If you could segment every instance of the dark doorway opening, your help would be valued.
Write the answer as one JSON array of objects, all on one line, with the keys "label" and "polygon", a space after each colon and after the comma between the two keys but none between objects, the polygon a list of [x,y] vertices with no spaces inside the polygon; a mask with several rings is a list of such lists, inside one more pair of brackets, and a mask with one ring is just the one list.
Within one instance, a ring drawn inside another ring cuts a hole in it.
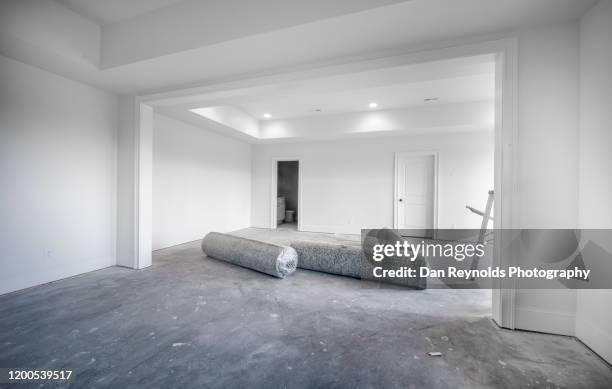
[{"label": "dark doorway opening", "polygon": [[299,189],[299,161],[278,161],[277,168],[277,205],[276,218],[277,228],[281,228],[297,230],[297,221],[300,216],[298,213]]}]

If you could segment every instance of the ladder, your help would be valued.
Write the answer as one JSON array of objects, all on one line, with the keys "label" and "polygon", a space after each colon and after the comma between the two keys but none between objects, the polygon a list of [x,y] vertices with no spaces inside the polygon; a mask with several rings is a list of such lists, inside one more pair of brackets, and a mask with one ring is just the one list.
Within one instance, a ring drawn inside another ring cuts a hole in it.
[{"label": "ladder", "polygon": [[[488,197],[486,205],[484,212],[467,205],[466,204],[466,208],[472,212],[483,217],[480,230],[478,236],[477,240],[477,244],[484,244],[487,233],[488,225],[490,220],[492,221],[491,211],[493,206],[494,198],[494,191],[490,190],[488,193]],[[478,264],[480,258],[478,255],[474,254],[473,258],[472,256],[471,270],[477,270]],[[470,279],[474,281],[474,278]]]}]

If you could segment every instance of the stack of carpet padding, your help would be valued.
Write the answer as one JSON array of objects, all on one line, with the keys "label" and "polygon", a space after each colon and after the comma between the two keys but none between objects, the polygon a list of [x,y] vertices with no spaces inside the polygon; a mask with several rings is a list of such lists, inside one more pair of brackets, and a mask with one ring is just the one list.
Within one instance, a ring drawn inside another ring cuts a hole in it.
[{"label": "stack of carpet padding", "polygon": [[408,261],[404,258],[386,257],[383,262],[373,262],[371,253],[372,247],[376,244],[393,244],[404,239],[390,230],[371,230],[364,238],[361,246],[353,246],[306,241],[293,241],[290,246],[285,246],[218,233],[209,233],[202,242],[202,249],[208,256],[265,273],[276,277],[283,278],[294,272],[296,267],[304,269],[381,282],[397,284],[417,289],[426,289],[426,278],[422,277],[402,278],[375,278],[372,271],[375,266],[381,266],[385,269],[398,269],[406,267],[418,269],[427,264],[423,258],[418,258],[414,261]]}]

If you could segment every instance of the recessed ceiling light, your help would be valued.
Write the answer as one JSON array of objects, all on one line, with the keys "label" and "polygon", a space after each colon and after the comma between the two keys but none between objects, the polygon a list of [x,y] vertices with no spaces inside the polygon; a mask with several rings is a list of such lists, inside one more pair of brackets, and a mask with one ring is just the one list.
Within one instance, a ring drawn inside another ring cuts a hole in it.
[{"label": "recessed ceiling light", "polygon": [[264,113],[263,116],[266,120],[267,119],[271,118],[271,114],[268,113]]},{"label": "recessed ceiling light", "polygon": [[425,98],[424,101],[427,102],[433,102],[438,100],[438,98],[436,97],[432,98]]},{"label": "recessed ceiling light", "polygon": [[369,108],[374,108],[378,107],[378,104],[375,102],[370,102],[369,104]]}]

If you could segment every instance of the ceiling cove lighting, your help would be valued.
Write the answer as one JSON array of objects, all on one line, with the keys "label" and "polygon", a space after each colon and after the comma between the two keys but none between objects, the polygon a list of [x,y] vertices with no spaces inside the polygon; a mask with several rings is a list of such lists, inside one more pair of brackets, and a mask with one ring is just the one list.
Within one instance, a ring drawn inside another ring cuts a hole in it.
[{"label": "ceiling cove lighting", "polygon": [[372,108],[377,108],[378,106],[379,105],[375,102],[370,102],[368,106],[370,107],[368,108],[374,109]]},{"label": "ceiling cove lighting", "polygon": [[264,113],[263,116],[265,119],[269,119],[271,118],[271,114],[267,113]]}]

